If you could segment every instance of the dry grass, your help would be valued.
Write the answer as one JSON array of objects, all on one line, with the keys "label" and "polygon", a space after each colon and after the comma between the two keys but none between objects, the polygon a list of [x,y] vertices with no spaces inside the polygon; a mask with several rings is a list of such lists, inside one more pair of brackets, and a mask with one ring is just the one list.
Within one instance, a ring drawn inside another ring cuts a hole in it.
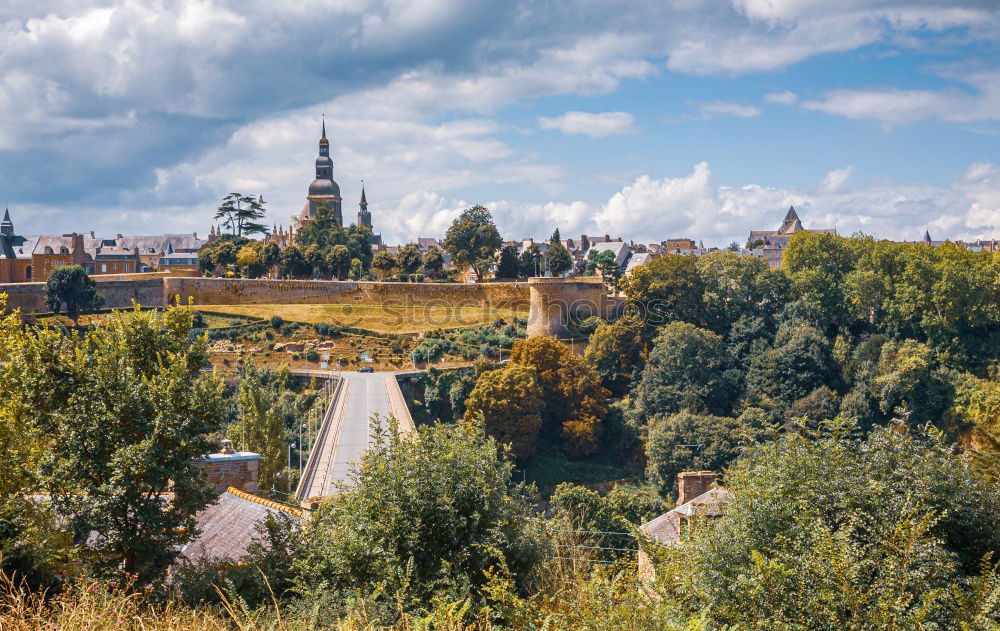
[{"label": "dry grass", "polygon": [[459,328],[487,324],[499,318],[509,320],[526,314],[514,310],[494,309],[471,306],[456,307],[438,306],[364,305],[341,304],[279,304],[275,305],[213,305],[204,309],[215,312],[269,318],[273,315],[279,315],[283,320],[314,324],[323,323],[340,326],[354,327],[390,333],[410,333],[428,331],[440,328]]}]

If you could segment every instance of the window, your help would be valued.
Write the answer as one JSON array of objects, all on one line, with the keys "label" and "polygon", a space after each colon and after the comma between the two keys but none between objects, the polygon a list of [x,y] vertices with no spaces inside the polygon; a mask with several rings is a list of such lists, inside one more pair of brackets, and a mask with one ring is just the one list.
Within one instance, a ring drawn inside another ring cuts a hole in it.
[{"label": "window", "polygon": [[60,254],[69,254],[69,250],[64,246],[60,247]]},{"label": "window", "polygon": [[101,266],[101,272],[103,273],[107,273],[107,265],[106,263],[102,263]]},{"label": "window", "polygon": [[48,255],[54,254],[54,253],[53,249],[49,246],[45,246],[44,250],[44,254],[50,254]]},{"label": "window", "polygon": [[27,281],[31,281],[32,279],[32,267],[33,266],[29,265],[25,267],[25,276]]}]

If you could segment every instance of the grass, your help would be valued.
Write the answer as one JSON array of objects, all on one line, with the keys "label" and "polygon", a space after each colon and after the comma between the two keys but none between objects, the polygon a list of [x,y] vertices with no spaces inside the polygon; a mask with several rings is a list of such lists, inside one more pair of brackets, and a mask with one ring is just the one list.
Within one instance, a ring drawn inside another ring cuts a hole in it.
[{"label": "grass", "polygon": [[256,305],[211,305],[210,310],[234,315],[255,316],[266,318],[276,315],[287,321],[303,322],[312,324],[325,323],[391,333],[414,333],[446,328],[460,328],[490,323],[498,318],[509,320],[525,315],[518,311],[467,306],[459,307],[433,306],[363,305],[341,304],[294,304]]}]

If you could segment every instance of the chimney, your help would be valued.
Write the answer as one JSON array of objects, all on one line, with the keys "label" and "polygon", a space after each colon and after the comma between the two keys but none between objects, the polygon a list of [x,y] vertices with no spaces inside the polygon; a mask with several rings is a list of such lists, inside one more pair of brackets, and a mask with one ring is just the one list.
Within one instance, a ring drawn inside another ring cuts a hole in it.
[{"label": "chimney", "polygon": [[678,474],[678,487],[679,491],[676,506],[680,506],[688,502],[709,490],[714,484],[717,478],[717,474],[711,471],[687,471]]},{"label": "chimney", "polygon": [[95,238],[95,233],[94,231],[90,231],[90,236],[92,239]]},{"label": "chimney", "polygon": [[229,440],[223,440],[221,452],[208,455],[196,460],[196,465],[202,469],[207,483],[217,491],[223,492],[229,487],[234,487],[249,493],[258,493],[258,472],[261,455],[251,452],[240,452],[233,449]]}]

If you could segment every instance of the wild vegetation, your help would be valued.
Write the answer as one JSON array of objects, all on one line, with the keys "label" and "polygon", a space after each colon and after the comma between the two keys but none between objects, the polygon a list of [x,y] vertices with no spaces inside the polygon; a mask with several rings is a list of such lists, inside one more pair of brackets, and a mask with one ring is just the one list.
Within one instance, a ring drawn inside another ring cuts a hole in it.
[{"label": "wild vegetation", "polygon": [[[229,385],[205,371],[207,343],[192,334],[195,314],[188,308],[114,314],[89,331],[68,331],[6,317],[0,326],[0,541],[7,592],[0,600],[3,628],[93,628],[165,624],[193,628],[745,630],[1000,629],[999,521],[1000,259],[992,254],[799,233],[790,242],[782,270],[734,253],[664,257],[620,279],[633,313],[614,322],[578,323],[579,331],[593,331],[582,358],[552,338],[523,339],[515,322],[428,335],[421,354],[456,344],[479,357],[472,367],[431,371],[407,387],[426,417],[414,436],[400,439],[390,428],[362,458],[348,484],[299,525],[287,518],[264,522],[246,556],[221,565],[176,565],[174,547],[191,537],[191,514],[211,500],[190,468],[190,458],[222,435],[252,435],[262,453],[276,451],[281,401],[310,396],[308,389],[285,390],[282,376],[245,363]],[[637,527],[673,506],[679,470],[716,469],[728,494],[721,517],[688,521],[677,545],[661,546]],[[147,500],[169,482],[182,498],[175,504]],[[504,349],[505,365],[480,350],[488,344]],[[607,482],[587,488],[561,481]],[[172,583],[161,580],[172,564]]]}]

